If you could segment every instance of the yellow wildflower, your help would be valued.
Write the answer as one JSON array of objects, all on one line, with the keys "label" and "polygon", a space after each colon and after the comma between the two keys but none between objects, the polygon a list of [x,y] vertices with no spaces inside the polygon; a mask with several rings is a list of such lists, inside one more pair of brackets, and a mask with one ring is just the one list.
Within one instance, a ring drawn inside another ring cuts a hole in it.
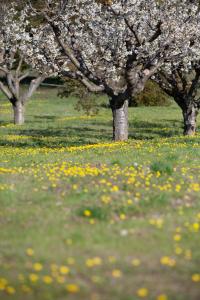
[{"label": "yellow wildflower", "polygon": [[149,293],[147,288],[141,288],[137,290],[137,295],[142,298],[147,297]]},{"label": "yellow wildflower", "polygon": [[160,260],[160,262],[162,265],[166,265],[172,267],[176,265],[176,263],[175,259],[171,258],[167,256],[163,256]]},{"label": "yellow wildflower", "polygon": [[175,252],[178,256],[179,255],[183,252],[183,249],[177,246],[176,248],[175,246]]},{"label": "yellow wildflower", "polygon": [[119,191],[119,187],[115,185],[113,187],[112,185],[111,191],[115,192]]},{"label": "yellow wildflower", "polygon": [[30,281],[34,283],[38,281],[39,277],[37,274],[31,273],[29,276]]},{"label": "yellow wildflower", "polygon": [[126,219],[126,215],[122,213],[121,215],[120,213],[120,218],[121,220],[125,220]]},{"label": "yellow wildflower", "polygon": [[64,274],[68,274],[70,270],[69,269],[67,266],[61,266],[60,269],[60,273],[64,275]]},{"label": "yellow wildflower", "polygon": [[92,259],[87,259],[86,262],[86,266],[89,267],[93,267],[94,265],[94,263]]},{"label": "yellow wildflower", "polygon": [[14,287],[8,286],[6,288],[6,292],[11,295],[15,294],[16,291]]},{"label": "yellow wildflower", "polygon": [[0,278],[0,290],[4,290],[6,287],[8,283],[7,279],[3,278]]},{"label": "yellow wildflower", "polygon": [[43,268],[42,264],[38,263],[34,263],[33,265],[33,269],[36,271],[41,271]]},{"label": "yellow wildflower", "polygon": [[76,284],[69,284],[67,285],[66,286],[66,290],[70,293],[75,293],[79,292],[80,289],[78,285]]},{"label": "yellow wildflower", "polygon": [[51,276],[46,275],[44,276],[43,277],[43,282],[47,284],[51,284],[53,280]]},{"label": "yellow wildflower", "polygon": [[192,275],[192,281],[195,282],[200,282],[200,274],[196,273]]},{"label": "yellow wildflower", "polygon": [[33,256],[34,254],[34,250],[31,248],[27,248],[26,250],[26,254],[29,256]]},{"label": "yellow wildflower", "polygon": [[178,242],[179,241],[181,240],[181,235],[179,234],[175,234],[173,237],[174,240]]},{"label": "yellow wildflower", "polygon": [[199,223],[193,223],[192,226],[193,230],[196,232],[200,231],[199,230]]},{"label": "yellow wildflower", "polygon": [[133,202],[130,198],[129,200],[128,198],[127,203],[129,205],[133,204]]},{"label": "yellow wildflower", "polygon": [[131,263],[132,265],[136,267],[140,265],[141,263],[139,259],[133,259]]},{"label": "yellow wildflower", "polygon": [[84,210],[84,216],[89,217],[92,215],[91,211],[89,210]]},{"label": "yellow wildflower", "polygon": [[112,272],[112,276],[115,278],[120,278],[122,276],[122,272],[118,269],[114,269]]}]

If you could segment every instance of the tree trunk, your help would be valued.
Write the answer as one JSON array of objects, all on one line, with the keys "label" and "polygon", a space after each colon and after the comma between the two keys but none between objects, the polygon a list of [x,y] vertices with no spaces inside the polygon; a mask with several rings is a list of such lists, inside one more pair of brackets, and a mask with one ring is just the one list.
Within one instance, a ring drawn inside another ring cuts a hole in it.
[{"label": "tree trunk", "polygon": [[14,118],[14,124],[19,125],[25,124],[24,123],[24,105],[21,101],[17,101],[13,104]]},{"label": "tree trunk", "polygon": [[128,139],[128,100],[126,100],[120,105],[114,101],[112,102],[111,100],[111,106],[113,117],[113,140],[116,141],[127,141]]},{"label": "tree trunk", "polygon": [[196,131],[196,120],[198,113],[198,107],[197,107],[193,104],[190,105],[190,106],[184,109],[183,110],[184,128],[184,135],[192,136],[195,135]]}]

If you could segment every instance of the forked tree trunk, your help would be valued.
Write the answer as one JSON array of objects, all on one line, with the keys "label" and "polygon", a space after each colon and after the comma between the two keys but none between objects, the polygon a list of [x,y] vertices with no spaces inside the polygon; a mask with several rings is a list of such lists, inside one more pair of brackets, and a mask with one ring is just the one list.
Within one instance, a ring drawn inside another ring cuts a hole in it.
[{"label": "forked tree trunk", "polygon": [[198,113],[198,107],[197,107],[193,104],[190,105],[190,106],[182,110],[183,114],[184,124],[184,135],[192,136],[195,135],[196,131],[196,121]]},{"label": "forked tree trunk", "polygon": [[13,104],[14,120],[14,124],[19,125],[25,124],[24,123],[24,105],[21,101],[17,101]]},{"label": "forked tree trunk", "polygon": [[123,102],[124,103],[120,105],[116,103],[111,104],[112,113],[113,117],[113,140],[116,141],[127,141],[128,139],[128,100],[126,100]]}]

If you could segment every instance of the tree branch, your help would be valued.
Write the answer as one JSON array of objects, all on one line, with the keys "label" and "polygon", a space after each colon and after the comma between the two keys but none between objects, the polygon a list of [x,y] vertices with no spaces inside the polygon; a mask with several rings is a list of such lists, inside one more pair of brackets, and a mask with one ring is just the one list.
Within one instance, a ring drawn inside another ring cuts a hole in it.
[{"label": "tree branch", "polygon": [[[6,73],[6,76],[8,87],[12,94],[17,98],[18,98],[18,90],[17,87],[16,89],[17,85],[16,81],[15,81],[14,80],[13,76],[11,72],[10,71],[7,75]],[[15,82],[15,83],[14,85],[14,81]]]},{"label": "tree branch", "polygon": [[126,18],[124,18],[124,20],[126,24],[129,29],[133,34],[138,44],[139,47],[140,45],[141,47],[142,43],[138,35],[134,29],[133,30],[133,26],[131,26]]},{"label": "tree branch", "polygon": [[4,74],[8,74],[9,73],[8,69],[6,69],[2,67],[0,67],[0,72],[1,70]]},{"label": "tree branch", "polygon": [[188,85],[188,82],[186,76],[184,76],[184,75],[180,69],[177,69],[177,72],[182,82],[183,88],[184,91]]},{"label": "tree branch", "polygon": [[148,42],[150,42],[150,43],[157,39],[160,35],[162,32],[161,31],[161,27],[162,23],[163,22],[159,21],[156,27],[156,31],[155,32],[149,40]]},{"label": "tree branch", "polygon": [[64,76],[70,77],[68,78],[76,79],[82,82],[83,85],[91,92],[103,92],[105,89],[105,87],[103,86],[96,85],[88,80],[87,78],[83,76],[83,74],[76,72],[64,71],[60,73]]},{"label": "tree branch", "polygon": [[13,96],[11,92],[9,90],[3,83],[3,82],[0,81],[0,89],[6,97],[10,100],[14,97]]},{"label": "tree branch", "polygon": [[165,92],[167,94],[172,97],[173,97],[173,87],[169,82],[167,79],[167,78],[164,73],[159,72],[155,77],[155,80]]},{"label": "tree branch", "polygon": [[195,71],[196,75],[195,73],[195,77],[192,81],[192,84],[189,90],[188,95],[190,96],[194,96],[194,95],[197,91],[200,81],[200,69],[198,68],[196,68]]},{"label": "tree branch", "polygon": [[20,58],[17,68],[15,74],[16,74],[16,78],[20,77],[19,76],[19,72],[20,73],[23,61],[23,58]]},{"label": "tree branch", "polygon": [[20,82],[26,78],[30,75],[30,71],[28,71],[22,75],[18,78],[19,82]]},{"label": "tree branch", "polygon": [[[59,36],[59,28],[56,26],[55,25],[45,12],[43,14],[46,20],[51,27],[54,33],[56,39],[59,45],[63,50],[65,54],[73,64],[76,68],[82,75],[82,77],[85,83],[85,81],[87,77],[87,82],[88,84],[90,80],[93,87],[94,84],[95,85],[104,84],[97,78],[95,78],[93,74],[87,69],[89,68],[84,67],[84,63],[83,61],[81,62],[77,59],[70,47],[62,41],[62,40]],[[99,89],[102,90],[102,88]]]},{"label": "tree branch", "polygon": [[22,102],[26,102],[33,94],[39,86],[45,79],[47,77],[44,75],[42,75],[38,77],[37,78],[32,80],[30,84],[27,93],[26,91],[22,97]]}]

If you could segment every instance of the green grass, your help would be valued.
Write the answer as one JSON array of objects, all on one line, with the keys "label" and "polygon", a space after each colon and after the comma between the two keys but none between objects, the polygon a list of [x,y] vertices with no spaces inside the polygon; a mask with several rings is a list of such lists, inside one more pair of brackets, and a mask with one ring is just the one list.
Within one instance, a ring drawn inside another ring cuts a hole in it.
[{"label": "green grass", "polygon": [[[130,138],[128,143],[112,143],[112,123],[110,110],[102,107],[98,116],[89,118],[74,110],[75,99],[58,99],[55,90],[40,89],[26,107],[26,124],[22,126],[12,126],[12,113],[8,103],[1,96],[0,105],[0,206],[0,299],[29,300],[83,300],[137,300],[141,298],[137,291],[143,288],[148,290],[148,295],[143,299],[156,300],[166,300],[158,295],[164,294],[171,300],[200,300],[200,163],[200,136],[189,138],[182,136],[182,122],[180,110],[174,105],[167,107],[150,107],[130,108],[129,116],[130,124]],[[35,263],[40,263],[43,267],[41,271],[34,270]],[[77,292],[70,290],[70,283],[79,288]],[[38,280],[34,283],[32,274],[38,274]],[[102,103],[107,100],[102,97],[98,101]],[[69,274],[61,273],[68,268]],[[29,248],[33,250],[34,254],[27,252]]]}]

